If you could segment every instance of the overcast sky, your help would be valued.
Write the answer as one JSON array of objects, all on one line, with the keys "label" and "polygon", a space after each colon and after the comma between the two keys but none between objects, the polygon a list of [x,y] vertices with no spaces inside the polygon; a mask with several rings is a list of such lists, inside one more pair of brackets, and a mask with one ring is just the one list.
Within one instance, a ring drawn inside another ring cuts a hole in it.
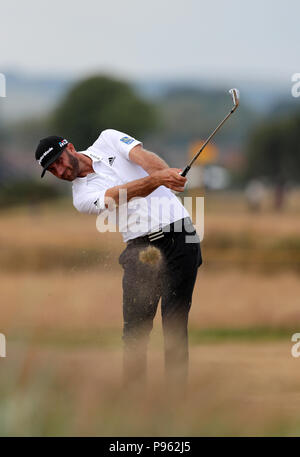
[{"label": "overcast sky", "polygon": [[290,81],[291,73],[300,72],[300,0],[252,0],[248,2],[239,0],[106,0],[72,0],[27,0],[23,2],[19,0],[2,1],[1,5],[0,50],[0,69],[14,68],[37,74],[56,74],[78,76],[97,70],[110,72],[127,78],[196,78],[227,79],[242,78],[261,81]]}]

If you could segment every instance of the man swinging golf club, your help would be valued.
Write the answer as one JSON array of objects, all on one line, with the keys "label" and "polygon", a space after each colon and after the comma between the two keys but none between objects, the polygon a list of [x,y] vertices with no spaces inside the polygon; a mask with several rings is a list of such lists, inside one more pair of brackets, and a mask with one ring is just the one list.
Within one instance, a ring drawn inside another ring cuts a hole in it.
[{"label": "man swinging golf club", "polygon": [[[121,190],[123,200],[125,195],[127,210],[127,220],[119,222],[119,230],[124,224],[128,228],[121,233],[127,245],[119,260],[124,270],[123,283],[123,304],[124,378],[125,384],[145,380],[147,343],[160,297],[165,346],[165,358],[166,372],[170,383],[185,383],[188,365],[188,338],[187,331],[188,317],[197,270],[202,261],[199,243],[186,243],[186,235],[195,235],[195,230],[186,210],[172,191],[183,191],[186,179],[180,175],[180,169],[171,168],[158,156],[144,149],[141,142],[121,132],[114,130],[104,130],[94,144],[84,151],[77,151],[72,143],[62,137],[52,136],[42,139],[37,148],[35,157],[43,169],[42,176],[48,171],[58,178],[72,182],[73,201],[75,208],[81,212],[97,214],[108,211],[112,199],[119,210]],[[162,201],[172,209],[166,220],[166,214],[151,214],[152,205],[150,201]],[[159,255],[156,262],[148,262],[144,252],[150,247],[157,248]],[[138,225],[133,222],[138,216],[144,223]],[[143,205],[136,204],[142,197]]]},{"label": "man swinging golf club", "polygon": [[[124,133],[110,129],[102,132],[94,144],[84,151],[77,151],[72,143],[62,137],[51,136],[41,140],[34,155],[43,169],[42,178],[47,170],[60,179],[72,182],[73,204],[78,211],[100,215],[117,206],[119,227],[127,246],[120,256],[119,261],[124,270],[123,281],[123,301],[124,381],[126,385],[145,381],[147,344],[160,298],[165,348],[165,363],[168,387],[175,386],[184,389],[186,384],[188,369],[188,318],[197,271],[202,262],[200,243],[188,213],[172,191],[183,192],[186,179],[179,169],[171,168],[157,155],[144,149],[141,142]],[[153,202],[163,204],[159,208]],[[192,238],[194,242],[187,242],[187,238]],[[152,251],[159,253],[153,256]]]}]

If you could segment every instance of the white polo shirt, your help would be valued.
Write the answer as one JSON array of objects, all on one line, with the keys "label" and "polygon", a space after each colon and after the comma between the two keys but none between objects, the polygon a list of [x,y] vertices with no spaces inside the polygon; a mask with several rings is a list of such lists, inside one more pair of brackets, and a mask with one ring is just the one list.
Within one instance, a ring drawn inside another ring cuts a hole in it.
[{"label": "white polo shirt", "polygon": [[[109,129],[102,132],[96,142],[85,151],[79,151],[92,159],[94,172],[82,178],[76,178],[73,182],[72,189],[74,206],[78,211],[91,214],[101,214],[101,217],[107,215],[109,211],[105,207],[104,200],[105,192],[110,188],[130,182],[148,176],[147,172],[140,166],[130,160],[129,155],[130,150],[141,142],[119,131]],[[164,186],[160,186],[146,197],[137,197],[123,204],[117,208],[117,214],[116,218],[119,230],[122,234],[124,242],[155,231],[175,221],[190,216],[185,208],[171,190]]]}]

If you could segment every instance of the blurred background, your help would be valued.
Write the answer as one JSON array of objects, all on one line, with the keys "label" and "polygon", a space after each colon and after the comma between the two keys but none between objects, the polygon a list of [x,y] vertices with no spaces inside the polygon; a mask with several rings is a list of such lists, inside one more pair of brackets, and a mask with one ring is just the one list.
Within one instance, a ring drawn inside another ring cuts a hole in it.
[{"label": "blurred background", "polygon": [[[0,332],[6,336],[7,358],[0,358],[0,432],[1,436],[26,435],[169,436],[300,435],[300,360],[291,356],[291,334],[300,331],[299,285],[300,259],[300,100],[292,76],[299,72],[300,6],[296,0],[242,3],[235,0],[141,2],[136,0],[88,1],[76,3],[66,0],[11,2],[1,4],[0,57],[1,88],[0,111],[0,266],[1,289]],[[97,233],[95,217],[77,213],[72,205],[71,186],[47,174],[43,181],[33,155],[39,139],[50,134],[65,136],[80,151],[91,145],[103,129],[114,128],[142,140],[146,148],[160,154],[171,166],[183,168],[231,107],[230,87],[240,88],[241,105],[207,148],[191,172],[185,196],[205,196],[205,231],[202,246],[203,264],[199,270],[190,317],[190,391],[186,402],[168,403],[163,391],[163,340],[158,312],[149,349],[149,392],[140,400],[121,389],[122,271],[117,259],[124,247],[119,233]]]}]

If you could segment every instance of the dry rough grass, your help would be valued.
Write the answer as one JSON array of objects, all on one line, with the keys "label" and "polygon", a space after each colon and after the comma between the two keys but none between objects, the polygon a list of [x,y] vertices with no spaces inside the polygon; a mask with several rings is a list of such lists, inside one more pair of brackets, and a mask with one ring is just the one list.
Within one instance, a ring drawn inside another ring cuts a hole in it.
[{"label": "dry rough grass", "polygon": [[[226,435],[300,435],[299,403],[300,399],[300,379],[299,360],[291,357],[291,343],[289,335],[280,341],[227,341],[191,345],[190,392],[188,398],[174,406],[163,389],[163,367],[160,313],[156,316],[154,334],[150,344],[149,359],[149,391],[144,399],[124,393],[120,387],[121,367],[122,290],[121,285],[122,271],[117,259],[124,246],[119,233],[98,234],[94,217],[77,213],[69,203],[58,206],[44,206],[37,212],[22,209],[0,213],[0,262],[1,300],[0,331],[7,335],[7,359],[0,359],[0,435],[100,435],[109,436],[132,435],[203,436]],[[299,248],[300,211],[297,199],[292,200],[284,214],[280,216],[269,211],[256,215],[246,212],[241,198],[208,199],[205,216],[204,265],[200,268],[190,314],[190,330],[208,329],[287,328],[287,334],[300,330],[299,298],[300,294],[299,276],[294,268]],[[279,246],[272,261],[275,265],[270,274],[263,274],[258,267],[270,246]],[[255,240],[254,270],[241,270],[239,262],[253,252]],[[283,260],[287,263],[285,272],[277,268]],[[289,239],[291,243],[289,252],[296,255],[285,257]],[[87,335],[93,344],[83,344]]]},{"label": "dry rough grass", "polygon": [[[71,208],[70,203],[66,206],[42,206],[37,213],[24,209],[0,213],[1,230],[0,235],[0,270],[13,272],[30,270],[34,271],[62,269],[66,271],[93,268],[114,269],[118,264],[118,257],[124,246],[121,235],[117,233],[99,233],[96,228],[96,217],[82,214]],[[225,269],[231,268],[259,270],[266,272],[289,270],[300,271],[300,221],[299,212],[288,210],[283,215],[272,212],[250,213],[231,204],[231,200],[223,205],[212,203],[207,196],[209,210],[205,211],[205,231],[202,246],[205,266],[214,270],[218,268]]]},{"label": "dry rough grass", "polygon": [[10,350],[10,360],[1,361],[0,435],[56,435],[84,436],[88,435],[107,436],[228,436],[300,435],[299,411],[300,389],[299,360],[290,357],[290,342],[280,343],[230,344],[203,345],[191,348],[191,366],[188,396],[181,400],[166,395],[163,377],[163,362],[161,353],[152,350],[149,360],[149,375],[148,394],[140,396],[123,390],[121,386],[121,350],[94,350],[78,349],[69,351],[29,346],[25,348],[14,343]]},{"label": "dry rough grass", "polygon": [[[121,286],[122,274],[120,265],[117,271],[107,271],[55,272],[7,274],[1,274],[1,316],[0,331],[4,332],[21,330],[21,328],[47,330],[79,330],[84,331],[101,329],[120,328],[122,323],[122,290]],[[251,273],[246,274],[235,271],[221,272],[201,271],[201,267],[197,278],[190,315],[190,326],[196,328],[211,328],[270,327],[300,327],[300,311],[299,307],[300,285],[298,275],[291,273],[280,273],[268,276]],[[160,326],[160,312],[156,318],[156,325]]]}]

